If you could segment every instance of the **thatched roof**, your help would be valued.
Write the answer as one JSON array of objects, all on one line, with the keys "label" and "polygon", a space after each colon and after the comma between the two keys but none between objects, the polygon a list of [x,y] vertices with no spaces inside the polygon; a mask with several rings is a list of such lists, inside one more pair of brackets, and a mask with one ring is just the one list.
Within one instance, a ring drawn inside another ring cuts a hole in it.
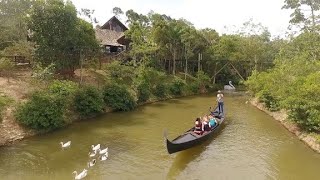
[{"label": "thatched roof", "polygon": [[107,29],[103,29],[97,28],[95,30],[95,34],[97,39],[100,43],[102,45],[119,46],[124,46],[116,41],[125,35],[124,34],[123,32],[119,32]]},{"label": "thatched roof", "polygon": [[128,30],[128,28],[116,17],[114,16],[111,18],[103,25],[102,26],[101,28],[104,29],[108,29],[109,24],[113,22],[117,23],[120,27],[121,26],[124,31]]}]

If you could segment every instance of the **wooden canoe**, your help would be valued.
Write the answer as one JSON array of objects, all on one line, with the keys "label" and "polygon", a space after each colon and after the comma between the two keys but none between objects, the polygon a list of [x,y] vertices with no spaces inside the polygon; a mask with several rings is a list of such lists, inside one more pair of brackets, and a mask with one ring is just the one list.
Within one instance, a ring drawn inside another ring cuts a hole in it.
[{"label": "wooden canoe", "polygon": [[217,132],[218,132],[223,123],[225,119],[225,115],[226,114],[222,113],[219,114],[217,107],[214,111],[211,111],[211,114],[215,116],[215,118],[219,120],[219,123],[209,131],[204,131],[203,135],[199,135],[193,132],[194,131],[194,127],[191,128],[185,132],[181,135],[172,140],[173,141],[168,140],[166,131],[164,134],[166,142],[167,150],[169,154],[185,150],[198,145],[204,142],[212,137]]}]

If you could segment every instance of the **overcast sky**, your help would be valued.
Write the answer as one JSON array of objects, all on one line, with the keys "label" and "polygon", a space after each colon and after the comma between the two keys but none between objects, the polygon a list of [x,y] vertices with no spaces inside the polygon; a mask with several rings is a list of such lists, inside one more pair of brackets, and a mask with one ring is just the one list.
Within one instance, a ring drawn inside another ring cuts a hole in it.
[{"label": "overcast sky", "polygon": [[146,14],[151,10],[158,13],[165,14],[177,19],[179,18],[183,18],[191,22],[197,28],[212,28],[216,30],[220,33],[228,33],[233,31],[251,18],[256,22],[260,22],[267,27],[273,36],[282,35],[286,32],[288,26],[290,11],[280,9],[283,5],[284,0],[72,0],[78,10],[82,8],[95,9],[95,16],[101,25],[113,16],[112,11],[113,7],[120,7],[124,12],[130,9],[132,9],[138,13]]}]

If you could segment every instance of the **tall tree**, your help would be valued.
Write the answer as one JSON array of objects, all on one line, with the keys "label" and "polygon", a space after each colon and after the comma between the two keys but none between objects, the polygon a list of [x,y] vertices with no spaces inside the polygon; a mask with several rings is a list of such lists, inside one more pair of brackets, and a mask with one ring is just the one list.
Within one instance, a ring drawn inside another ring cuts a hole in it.
[{"label": "tall tree", "polygon": [[183,50],[182,35],[184,31],[183,29],[189,26],[190,24],[183,20],[177,20],[164,17],[165,16],[158,16],[159,20],[155,22],[153,22],[153,34],[155,42],[160,46],[160,47],[165,48],[170,52],[172,59],[172,63],[173,67],[172,70],[172,74],[175,75],[176,69],[176,65],[175,61],[180,54],[180,58],[183,54]]},{"label": "tall tree", "polygon": [[125,13],[121,10],[122,9],[118,7],[114,7],[113,10],[112,9],[114,15],[118,18],[120,18],[120,15],[123,15]]},{"label": "tall tree", "polygon": [[156,48],[152,42],[151,36],[150,25],[150,21],[148,17],[148,16],[134,12],[133,10],[128,10],[126,13],[129,25],[129,29],[125,33],[127,38],[131,40],[130,47],[130,54],[134,60],[134,62],[140,62],[145,63],[150,60],[150,56],[155,52]]},{"label": "tall tree", "polygon": [[302,26],[301,28],[306,29],[310,29],[311,31],[315,31],[317,27],[317,21],[319,20],[320,0],[285,0],[284,3],[283,9],[290,9],[294,10],[292,14],[291,13],[291,18],[290,23],[295,25]]},{"label": "tall tree", "polygon": [[76,9],[70,0],[65,2],[62,0],[52,0],[48,1],[39,1],[35,6],[30,18],[30,27],[33,33],[33,39],[37,45],[36,54],[39,61],[47,65],[54,62],[58,71],[65,71],[68,73],[73,73],[74,69],[79,63],[81,56],[81,52],[95,50],[98,46],[92,25],[85,21],[78,18]]},{"label": "tall tree", "polygon": [[31,8],[34,3],[34,0],[0,0],[0,50],[4,49],[4,48],[13,44],[19,41],[27,41],[27,37],[28,33],[27,28],[27,23],[26,18],[29,14]]}]

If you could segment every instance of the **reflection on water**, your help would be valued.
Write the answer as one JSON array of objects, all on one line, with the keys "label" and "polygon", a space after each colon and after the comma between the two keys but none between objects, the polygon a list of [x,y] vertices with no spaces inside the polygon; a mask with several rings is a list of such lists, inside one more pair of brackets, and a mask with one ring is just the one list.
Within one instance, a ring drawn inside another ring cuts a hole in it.
[{"label": "reflection on water", "polygon": [[167,175],[167,179],[176,179],[179,174],[184,171],[184,170],[188,165],[190,162],[195,161],[199,156],[200,158],[201,153],[207,149],[209,144],[214,143],[216,137],[220,135],[224,128],[225,128],[226,124],[224,122],[220,128],[218,132],[214,134],[214,136],[209,140],[205,142],[199,146],[194,147],[178,153],[177,154],[174,159],[172,164]]},{"label": "reflection on water", "polygon": [[203,145],[194,147],[190,149],[188,149],[177,154],[174,159],[169,171],[167,175],[167,179],[176,179],[177,176],[187,167],[188,163],[189,163],[199,157],[202,152],[206,149],[206,147],[210,142],[209,140],[207,143],[206,141]]},{"label": "reflection on water", "polygon": [[[143,106],[131,112],[121,112],[107,114],[98,118],[80,122],[63,129],[47,135],[35,137],[19,142],[12,146],[0,148],[0,179],[25,180],[62,179],[73,179],[72,171],[81,171],[90,159],[88,155],[91,145],[100,143],[104,147],[109,147],[109,160],[102,162],[98,161],[96,165],[88,170],[87,179],[178,179],[252,179],[256,180],[265,179],[319,179],[318,171],[320,166],[320,156],[312,151],[288,132],[277,122],[267,115],[246,103],[246,97],[235,94],[226,94],[225,105],[227,112],[227,116],[224,127],[210,140],[199,146],[175,154],[169,155],[166,150],[163,139],[163,130],[168,129],[170,140],[192,126],[196,117],[208,113],[208,109],[215,103],[215,95],[196,96],[166,101]],[[71,140],[72,144],[70,148],[62,150],[59,142]]]}]

